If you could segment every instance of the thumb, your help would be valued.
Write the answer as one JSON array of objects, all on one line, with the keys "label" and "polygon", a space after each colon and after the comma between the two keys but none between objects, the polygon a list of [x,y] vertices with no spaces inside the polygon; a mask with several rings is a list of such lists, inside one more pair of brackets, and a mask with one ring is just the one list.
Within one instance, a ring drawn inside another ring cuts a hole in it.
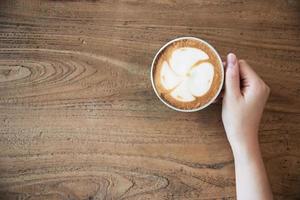
[{"label": "thumb", "polygon": [[240,86],[239,63],[238,65],[237,57],[232,53],[229,53],[227,57],[227,64],[225,76],[225,95],[227,95],[237,97],[241,95]]}]

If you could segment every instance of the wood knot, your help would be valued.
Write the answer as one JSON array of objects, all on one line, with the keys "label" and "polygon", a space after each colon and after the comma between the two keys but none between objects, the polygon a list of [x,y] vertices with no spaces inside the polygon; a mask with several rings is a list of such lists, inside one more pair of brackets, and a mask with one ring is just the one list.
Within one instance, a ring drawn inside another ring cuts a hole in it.
[{"label": "wood knot", "polygon": [[14,66],[0,66],[0,82],[4,82],[9,81],[20,79],[30,75],[31,73],[29,69],[23,66],[16,65]]}]

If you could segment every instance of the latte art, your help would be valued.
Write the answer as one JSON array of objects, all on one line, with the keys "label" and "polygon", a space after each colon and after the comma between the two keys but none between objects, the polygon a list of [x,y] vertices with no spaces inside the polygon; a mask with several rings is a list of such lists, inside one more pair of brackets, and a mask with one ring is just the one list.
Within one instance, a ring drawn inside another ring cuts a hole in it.
[{"label": "latte art", "polygon": [[160,74],[160,77],[162,85],[166,90],[170,90],[170,95],[174,98],[179,101],[186,102],[194,101],[198,97],[204,95],[209,89],[212,83],[214,72],[214,68],[209,61],[209,56],[203,51],[199,49],[187,47],[182,47],[184,48],[179,48],[174,51],[171,56],[170,59],[163,62],[162,67]]},{"label": "latte art", "polygon": [[210,104],[220,91],[223,81],[223,67],[220,59],[214,49],[210,45],[199,39],[190,37],[188,38],[180,38],[170,42],[161,49],[156,56],[152,64],[151,78],[154,89],[159,98],[170,107],[182,111],[193,111]]}]

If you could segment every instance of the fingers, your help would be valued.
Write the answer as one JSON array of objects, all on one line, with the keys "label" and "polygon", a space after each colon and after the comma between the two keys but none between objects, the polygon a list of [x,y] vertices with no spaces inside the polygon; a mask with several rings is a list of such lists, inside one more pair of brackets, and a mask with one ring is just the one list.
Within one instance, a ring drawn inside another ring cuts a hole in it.
[{"label": "fingers", "polygon": [[241,79],[248,83],[252,83],[254,82],[261,81],[261,79],[255,72],[248,64],[245,60],[239,60],[240,72]]},{"label": "fingers", "polygon": [[248,95],[249,94],[253,94],[266,93],[268,97],[270,90],[270,89],[265,83],[256,73],[248,64],[247,62],[243,60],[239,60],[240,70],[240,74],[242,82],[242,93],[245,95],[249,91]]},{"label": "fingers", "polygon": [[230,53],[227,57],[227,63],[225,75],[225,87],[226,95],[232,96],[234,97],[238,97],[241,95],[240,86],[240,80],[239,63],[236,56],[234,54]]},{"label": "fingers", "polygon": [[226,68],[226,61],[223,61],[222,63],[224,68]]}]

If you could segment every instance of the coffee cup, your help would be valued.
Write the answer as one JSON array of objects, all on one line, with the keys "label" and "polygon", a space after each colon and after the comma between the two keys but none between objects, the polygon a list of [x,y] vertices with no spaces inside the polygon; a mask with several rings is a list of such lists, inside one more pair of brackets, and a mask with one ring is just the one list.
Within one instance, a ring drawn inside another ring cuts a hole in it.
[{"label": "coffee cup", "polygon": [[216,50],[207,42],[201,39],[194,37],[181,37],[170,41],[161,47],[154,57],[151,67],[151,84],[158,98],[168,107],[176,111],[185,112],[193,112],[201,110],[205,108],[215,101],[222,89],[224,80],[224,71],[222,61]]}]

